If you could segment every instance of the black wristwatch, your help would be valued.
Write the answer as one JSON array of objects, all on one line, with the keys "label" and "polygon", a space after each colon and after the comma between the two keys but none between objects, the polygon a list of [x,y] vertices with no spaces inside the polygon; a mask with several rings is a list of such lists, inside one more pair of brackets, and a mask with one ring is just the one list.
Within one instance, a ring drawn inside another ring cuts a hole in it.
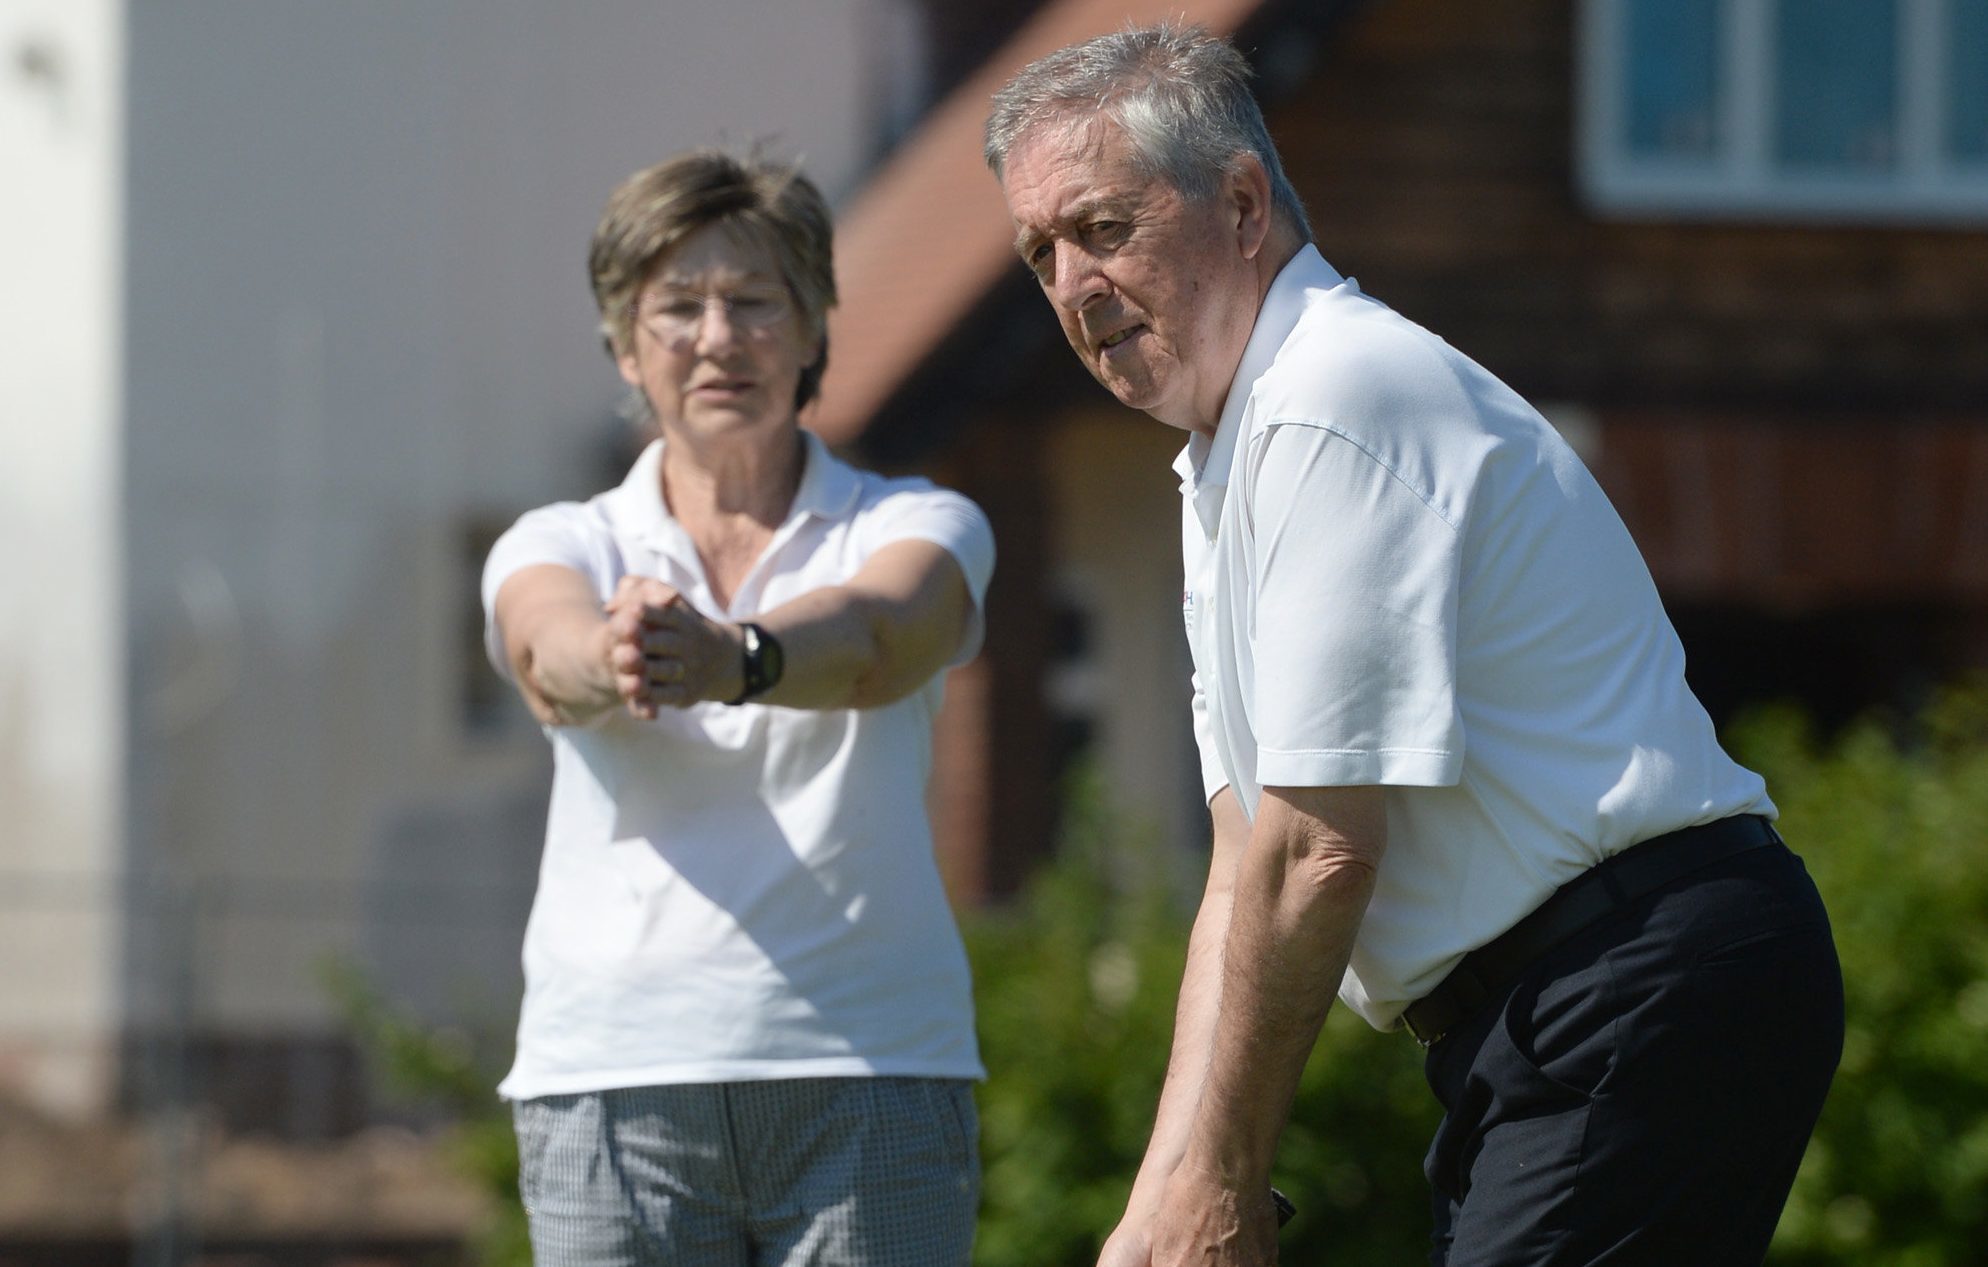
[{"label": "black wristwatch", "polygon": [[738,696],[724,702],[729,705],[739,705],[769,690],[778,683],[784,670],[784,656],[779,642],[762,627],[754,623],[744,623],[742,627],[742,656],[743,688]]}]

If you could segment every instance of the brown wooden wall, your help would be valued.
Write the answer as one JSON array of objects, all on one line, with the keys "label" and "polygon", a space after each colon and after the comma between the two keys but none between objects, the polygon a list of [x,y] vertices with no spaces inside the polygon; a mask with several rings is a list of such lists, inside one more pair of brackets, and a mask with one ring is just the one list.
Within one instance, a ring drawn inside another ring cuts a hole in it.
[{"label": "brown wooden wall", "polygon": [[1988,231],[1874,226],[1601,220],[1584,209],[1575,190],[1575,0],[1373,0],[1336,30],[1304,83],[1272,107],[1269,121],[1328,259],[1382,300],[1438,332],[1528,395],[1598,404],[1775,404],[1909,415],[1919,410],[1988,412]]},{"label": "brown wooden wall", "polygon": [[1050,739],[1052,724],[1043,685],[1049,662],[1051,627],[1045,581],[1053,554],[1044,508],[1048,493],[1039,444],[1014,443],[995,419],[966,429],[966,439],[934,473],[936,480],[971,497],[988,514],[997,542],[997,565],[986,599],[983,654],[951,675],[935,734],[934,773],[928,795],[939,862],[949,896],[956,906],[975,906],[1014,895],[1038,863],[1053,852],[1058,805]]}]

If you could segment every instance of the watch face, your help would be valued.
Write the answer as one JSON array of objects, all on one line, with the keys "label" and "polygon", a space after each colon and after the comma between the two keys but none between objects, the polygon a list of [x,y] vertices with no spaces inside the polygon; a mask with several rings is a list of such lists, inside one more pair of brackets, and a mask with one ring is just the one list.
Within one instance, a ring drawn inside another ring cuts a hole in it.
[{"label": "watch face", "polygon": [[780,644],[755,624],[748,623],[743,626],[744,694],[741,698],[749,698],[768,690],[779,681],[783,670],[783,659]]}]

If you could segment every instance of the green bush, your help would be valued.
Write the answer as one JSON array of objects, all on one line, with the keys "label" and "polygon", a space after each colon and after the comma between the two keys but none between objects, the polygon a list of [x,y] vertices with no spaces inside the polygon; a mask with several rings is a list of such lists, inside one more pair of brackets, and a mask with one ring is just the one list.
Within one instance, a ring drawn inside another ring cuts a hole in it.
[{"label": "green bush", "polygon": [[518,1191],[518,1155],[508,1108],[493,1092],[509,1054],[492,1050],[500,1043],[456,1027],[438,1027],[391,1005],[365,977],[348,966],[333,964],[324,968],[324,982],[390,1095],[422,1106],[449,1122],[443,1145],[451,1165],[489,1198],[494,1217],[469,1249],[478,1267],[529,1267],[532,1262],[525,1217]]},{"label": "green bush", "polygon": [[[1167,1058],[1188,927],[1199,891],[1146,835],[1114,829],[1097,797],[1086,788],[1070,798],[1062,847],[1014,907],[968,918],[965,930],[974,970],[981,1046],[990,1077],[979,1092],[985,1181],[975,1258],[978,1267],[1090,1267],[1102,1238],[1115,1225],[1146,1143]],[[1419,1158],[1438,1114],[1420,1075],[1420,1049],[1405,1036],[1380,1034],[1336,1008],[1303,1077],[1275,1179],[1300,1210],[1282,1239],[1286,1262],[1358,1264],[1422,1262],[1429,1217]]]},{"label": "green bush", "polygon": [[[1824,743],[1791,710],[1760,712],[1728,736],[1738,758],[1766,775],[1789,843],[1804,857],[1830,909],[1845,973],[1849,1021],[1845,1056],[1769,1260],[1778,1267],[1954,1267],[1981,1262],[1988,1235],[1988,688],[1949,693],[1908,728],[1867,721]],[[1119,1213],[1145,1141],[1169,1045],[1171,1016],[1193,901],[1148,844],[1109,829],[1093,797],[1075,796],[1065,846],[1016,907],[968,920],[988,1080],[981,1092],[986,1182],[977,1258],[980,1267],[1086,1267]],[[1307,1069],[1280,1151],[1276,1180],[1301,1209],[1282,1239],[1284,1261],[1373,1267],[1424,1262],[1429,1215],[1419,1159],[1438,1117],[1412,1040],[1374,1032],[1336,1008]]]},{"label": "green bush", "polygon": [[1945,1267],[1980,1263],[1988,1236],[1988,689],[1971,689],[1946,694],[1908,728],[1867,721],[1823,745],[1792,711],[1764,714],[1737,728],[1731,740],[1740,758],[1767,774],[1789,844],[1803,856],[1829,907],[1845,975],[1848,1022],[1844,1057],[1779,1230],[1772,1261],[1781,1267]]},{"label": "green bush", "polygon": [[[1831,911],[1846,979],[1849,1023],[1844,1060],[1773,1247],[1774,1267],[1957,1267],[1980,1262],[1988,1231],[1988,688],[1949,694],[1906,729],[1868,721],[1824,743],[1791,711],[1759,713],[1728,736],[1737,756],[1767,776],[1788,839],[1815,876]],[[1144,1147],[1168,1052],[1175,996],[1198,885],[1197,860],[1172,857],[1138,832],[1121,830],[1093,788],[1072,795],[1063,847],[1016,904],[965,919],[988,1081],[980,1090],[985,1187],[976,1256],[978,1267],[1087,1267],[1118,1215]],[[1419,1049],[1403,1035],[1380,1035],[1336,1008],[1305,1071],[1275,1177],[1301,1210],[1282,1238],[1284,1261],[1375,1267],[1424,1262],[1429,1206],[1418,1163],[1438,1113],[1421,1077]],[[457,1157],[507,1212],[481,1255],[488,1267],[527,1262],[509,1122],[491,1091],[493,1072],[457,1037],[395,1014],[348,978],[340,991],[360,1031],[402,1084],[446,1105],[459,1117]]]}]

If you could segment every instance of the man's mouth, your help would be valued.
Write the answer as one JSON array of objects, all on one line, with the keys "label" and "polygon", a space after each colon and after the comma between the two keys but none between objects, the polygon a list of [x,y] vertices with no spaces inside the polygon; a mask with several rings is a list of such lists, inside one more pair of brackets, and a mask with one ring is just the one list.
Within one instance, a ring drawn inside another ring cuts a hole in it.
[{"label": "man's mouth", "polygon": [[1109,350],[1121,344],[1143,327],[1136,324],[1114,332],[1101,341],[1099,346],[1101,350]]}]

